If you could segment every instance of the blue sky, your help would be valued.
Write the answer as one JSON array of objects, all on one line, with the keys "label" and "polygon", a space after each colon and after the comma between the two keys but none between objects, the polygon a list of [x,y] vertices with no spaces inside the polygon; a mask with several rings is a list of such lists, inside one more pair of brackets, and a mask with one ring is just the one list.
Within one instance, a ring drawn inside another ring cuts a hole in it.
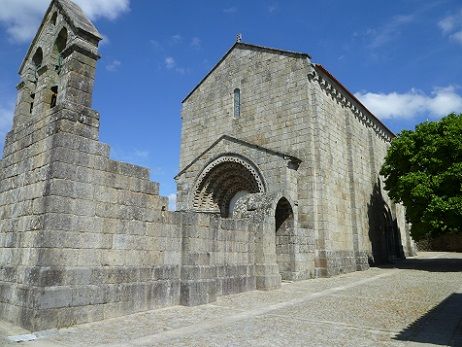
[{"label": "blue sky", "polygon": [[[75,0],[93,20],[105,39],[100,49],[102,57],[98,65],[94,97],[94,108],[101,113],[100,141],[111,144],[111,158],[150,167],[153,180],[160,182],[162,195],[172,195],[176,190],[173,178],[178,171],[181,101],[233,44],[237,33],[242,33],[244,42],[309,53],[313,62],[322,64],[394,131],[412,128],[425,119],[437,119],[451,111],[462,112],[462,0],[380,0],[268,1],[264,0],[246,1],[219,1]],[[4,136],[9,129],[18,78],[17,71],[35,31],[48,4],[49,0],[0,0],[0,136]]]}]

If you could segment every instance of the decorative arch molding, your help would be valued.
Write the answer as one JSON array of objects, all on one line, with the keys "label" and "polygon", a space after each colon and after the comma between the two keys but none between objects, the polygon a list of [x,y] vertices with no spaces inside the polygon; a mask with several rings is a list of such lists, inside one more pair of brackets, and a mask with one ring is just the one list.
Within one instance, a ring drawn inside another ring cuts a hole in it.
[{"label": "decorative arch molding", "polygon": [[265,193],[267,189],[265,180],[259,169],[248,159],[238,154],[230,153],[219,156],[208,163],[200,173],[196,180],[190,195],[190,207],[194,210],[200,212],[218,213],[223,217],[228,217],[230,213],[230,204],[235,195],[242,192],[253,193]]}]

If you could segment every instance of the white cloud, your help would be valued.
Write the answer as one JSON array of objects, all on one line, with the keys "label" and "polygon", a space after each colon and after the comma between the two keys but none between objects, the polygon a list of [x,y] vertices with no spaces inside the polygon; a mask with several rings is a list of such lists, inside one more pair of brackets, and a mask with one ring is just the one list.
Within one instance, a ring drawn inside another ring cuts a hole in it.
[{"label": "white cloud", "polygon": [[[15,42],[24,42],[29,40],[33,37],[51,0],[1,0],[0,22],[5,27],[8,34]],[[102,17],[112,20],[116,18],[121,14],[129,10],[129,6],[130,0],[72,0],[76,3],[81,6],[84,12],[93,20]]]},{"label": "white cloud", "polygon": [[190,44],[191,46],[191,47],[195,48],[199,48],[201,47],[201,43],[202,43],[200,38],[198,37],[193,37]]},{"label": "white cloud", "polygon": [[456,32],[450,35],[450,38],[455,41],[461,44],[462,44],[462,30],[457,32]]},{"label": "white cloud", "polygon": [[401,34],[401,30],[403,26],[412,22],[415,20],[415,15],[396,15],[390,19],[387,23],[381,27],[374,29],[367,29],[366,36],[371,36],[371,41],[369,44],[369,48],[379,48],[392,41]]},{"label": "white cloud", "polygon": [[237,12],[238,10],[238,8],[234,6],[232,7],[231,7],[223,9],[223,12],[227,14],[233,14]]},{"label": "white cloud", "polygon": [[183,38],[180,34],[176,34],[172,36],[171,35],[171,39],[172,43],[178,43],[182,41],[183,39]]},{"label": "white cloud", "polygon": [[453,16],[449,16],[442,19],[442,20],[438,22],[438,25],[443,32],[443,33],[447,33],[453,30],[455,26],[455,19]]},{"label": "white cloud", "polygon": [[430,116],[436,118],[444,116],[452,112],[462,113],[462,96],[457,93],[455,86],[449,86],[444,88],[436,88],[428,95],[420,91],[413,89],[406,93],[401,93],[393,92],[388,94],[367,92],[365,93],[356,93],[355,96],[372,112],[383,119],[398,118],[412,118],[418,116]]},{"label": "white cloud", "polygon": [[173,57],[170,56],[165,58],[165,65],[167,69],[173,69],[171,68],[175,67],[175,61]]},{"label": "white cloud", "polygon": [[116,19],[121,14],[125,12],[129,11],[130,0],[72,0],[78,4],[87,15],[93,20],[102,17],[112,20]]},{"label": "white cloud", "polygon": [[462,45],[462,9],[459,12],[453,15],[448,16],[439,21],[438,24],[444,36],[446,36],[450,39]]},{"label": "white cloud", "polygon": [[272,4],[268,6],[267,9],[268,12],[271,13],[275,12],[278,8],[278,5],[276,4]]},{"label": "white cloud", "polygon": [[145,150],[135,149],[134,154],[136,157],[143,158],[148,158],[150,154],[151,153],[147,150]]},{"label": "white cloud", "polygon": [[187,68],[179,66],[177,66],[177,64],[174,58],[170,56],[169,56],[164,59],[165,68],[167,69],[175,72],[181,75],[183,75],[190,72],[191,71]]},{"label": "white cloud", "polygon": [[108,36],[104,34],[100,33],[102,37],[101,44],[102,45],[106,45],[110,44],[110,40]]},{"label": "white cloud", "polygon": [[175,211],[176,209],[176,194],[174,193],[168,195],[169,205],[169,210],[171,211]]},{"label": "white cloud", "polygon": [[117,71],[122,64],[119,60],[113,60],[113,61],[106,65],[106,70],[113,72]]},{"label": "white cloud", "polygon": [[157,40],[152,39],[152,40],[149,41],[153,48],[160,51],[163,51],[164,49],[161,43]]}]

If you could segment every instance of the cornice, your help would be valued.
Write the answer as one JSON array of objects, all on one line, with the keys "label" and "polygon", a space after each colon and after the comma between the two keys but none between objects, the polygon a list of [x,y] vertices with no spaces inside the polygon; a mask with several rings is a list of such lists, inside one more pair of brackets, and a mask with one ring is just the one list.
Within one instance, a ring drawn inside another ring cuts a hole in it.
[{"label": "cornice", "polygon": [[308,75],[309,80],[318,83],[322,90],[343,107],[350,109],[353,114],[363,125],[372,129],[379,137],[388,142],[390,142],[396,136],[355,97],[348,91],[337,81],[331,78],[327,74],[329,73],[323,68],[318,68],[318,66],[313,64],[311,72]]}]

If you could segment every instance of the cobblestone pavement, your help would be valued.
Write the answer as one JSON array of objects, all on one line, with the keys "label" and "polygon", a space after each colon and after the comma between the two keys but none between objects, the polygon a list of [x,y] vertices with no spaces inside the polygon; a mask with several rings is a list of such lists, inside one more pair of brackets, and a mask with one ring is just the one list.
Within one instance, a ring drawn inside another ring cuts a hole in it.
[{"label": "cobblestone pavement", "polygon": [[351,273],[328,279],[317,279],[292,283],[284,283],[280,290],[265,292],[257,291],[222,297],[212,304],[193,307],[177,306],[65,329],[37,333],[38,337],[35,341],[17,343],[8,341],[8,336],[28,333],[6,323],[0,323],[0,345],[11,346],[105,346],[109,347],[134,346],[388,346],[462,346],[462,253],[423,253],[391,268],[373,268],[367,271]]}]

